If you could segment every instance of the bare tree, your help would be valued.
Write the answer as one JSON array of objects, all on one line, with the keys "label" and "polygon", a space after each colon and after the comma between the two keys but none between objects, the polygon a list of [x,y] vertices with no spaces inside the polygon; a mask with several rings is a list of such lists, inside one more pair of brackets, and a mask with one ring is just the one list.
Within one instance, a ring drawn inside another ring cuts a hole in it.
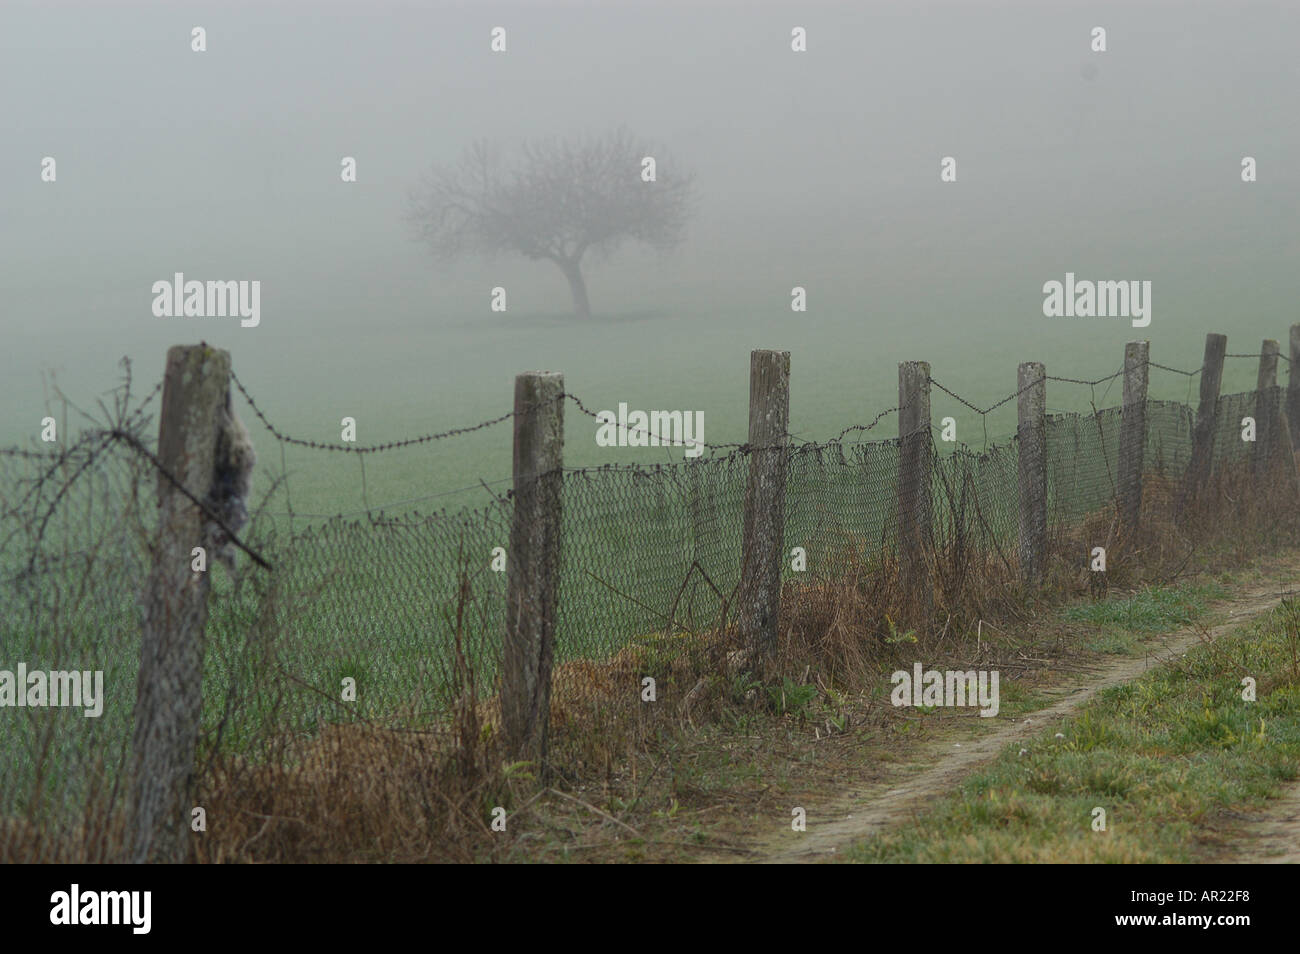
[{"label": "bare tree", "polygon": [[[582,265],[585,254],[606,258],[629,239],[663,251],[679,244],[692,208],[692,177],[677,170],[664,153],[620,128],[604,135],[583,140],[549,139],[523,144],[515,163],[506,168],[498,150],[482,139],[469,147],[456,166],[433,168],[421,190],[411,196],[410,220],[419,239],[426,241],[439,259],[450,260],[465,254],[517,253],[530,259],[554,261],[568,280],[577,316],[585,319],[591,316]],[[643,180],[643,159],[655,158],[656,181]]]}]

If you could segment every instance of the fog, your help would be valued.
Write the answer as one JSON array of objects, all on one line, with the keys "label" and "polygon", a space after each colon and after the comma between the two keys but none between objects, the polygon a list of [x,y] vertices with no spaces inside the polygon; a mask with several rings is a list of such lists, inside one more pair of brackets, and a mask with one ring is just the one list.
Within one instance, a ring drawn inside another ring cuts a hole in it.
[{"label": "fog", "polygon": [[[384,436],[468,423],[509,409],[511,374],[539,366],[565,371],[571,388],[602,405],[637,399],[662,407],[702,407],[722,421],[705,439],[741,437],[749,348],[793,351],[792,429],[823,437],[870,416],[893,394],[898,360],[930,359],[935,375],[987,405],[1014,388],[1016,362],[1042,359],[1052,374],[1095,378],[1118,368],[1125,340],[1151,338],[1152,360],[1195,368],[1207,330],[1228,333],[1230,351],[1253,351],[1297,320],[1299,181],[1300,8],[1283,4],[1087,3],[603,4],[373,3],[183,4],[4,3],[0,16],[0,246],[5,353],[0,393],[6,443],[35,433],[49,378],[86,403],[118,379],[117,358],[129,354],[146,385],[158,379],[168,345],[203,340],[231,349],[237,373],[307,436],[336,436],[340,407],[382,416]],[[596,133],[619,125],[660,144],[694,175],[699,208],[680,247],[663,255],[630,245],[607,263],[585,264],[594,319],[576,324],[565,278],[552,265],[506,256],[437,265],[403,220],[408,194],[431,164],[452,162],[478,136],[510,145],[538,136]],[[1137,330],[1126,320],[1045,318],[1042,285],[1069,272],[1082,278],[1152,281],[1152,324]],[[188,278],[261,281],[261,324],[153,316],[151,285],[179,271]],[[509,289],[507,313],[488,310],[493,286]],[[790,311],[792,286],[807,288],[808,312]],[[1258,160],[1258,182],[1241,181],[1242,156]],[[957,182],[940,182],[942,157],[956,157]],[[507,52],[491,52],[489,30],[506,28]],[[357,182],[340,181],[342,157],[356,157]],[[1091,52],[1092,27],[1106,27],[1107,52]],[[790,50],[794,26],[807,29],[807,52]],[[57,181],[41,181],[43,157],[57,159]],[[207,51],[191,51],[193,26],[206,29]],[[1224,386],[1254,379],[1246,362]]]}]

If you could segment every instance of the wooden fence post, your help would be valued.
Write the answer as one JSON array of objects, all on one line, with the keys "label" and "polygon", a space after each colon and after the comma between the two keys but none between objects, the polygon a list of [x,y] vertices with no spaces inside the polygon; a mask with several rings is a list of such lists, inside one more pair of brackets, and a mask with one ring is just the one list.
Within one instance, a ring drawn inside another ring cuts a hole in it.
[{"label": "wooden fence post", "polygon": [[1300,371],[1296,370],[1300,362],[1300,324],[1292,324],[1289,331],[1289,353],[1290,357],[1286,410],[1289,426],[1289,434],[1293,447],[1300,446]]},{"label": "wooden fence post", "polygon": [[1019,552],[1022,580],[1032,586],[1042,579],[1045,566],[1047,539],[1046,381],[1044,364],[1036,362],[1028,362],[1018,365],[1018,428],[1017,433],[1019,493]]},{"label": "wooden fence post", "polygon": [[[158,477],[159,522],[154,561],[146,586],[129,784],[128,858],[135,863],[176,863],[186,859],[191,812],[196,748],[202,709],[202,681],[209,586],[208,573],[192,570],[192,548],[202,545],[203,512],[160,473]],[[167,357],[160,415],[158,457],[160,465],[193,496],[203,501],[212,485],[221,411],[227,400],[231,365],[229,352],[203,345],[170,347]]]},{"label": "wooden fence post", "polygon": [[1123,401],[1118,468],[1118,500],[1121,525],[1130,534],[1140,525],[1142,493],[1142,473],[1146,436],[1146,406],[1149,376],[1149,340],[1126,343],[1123,376]]},{"label": "wooden fence post", "polygon": [[556,372],[528,372],[515,378],[513,453],[513,509],[507,565],[507,616],[502,658],[501,722],[506,744],[514,758],[536,762],[544,773],[547,745],[552,668],[558,599],[563,473],[563,374]]},{"label": "wooden fence post", "polygon": [[785,493],[789,464],[788,432],[790,353],[783,351],[755,350],[751,352],[749,420],[750,469],[744,505],[742,567],[738,601],[738,630],[751,654],[760,658],[772,656],[777,644],[784,537]]},{"label": "wooden fence post", "polygon": [[1254,478],[1261,478],[1277,462],[1283,443],[1280,427],[1277,389],[1277,371],[1280,349],[1277,340],[1265,339],[1262,343],[1258,369],[1255,405],[1256,438],[1251,457],[1251,471]]},{"label": "wooden fence post", "polygon": [[932,442],[930,404],[930,364],[924,360],[899,363],[899,409],[898,536],[899,567],[904,596],[910,606],[920,607],[922,613],[928,616],[932,602],[925,548],[929,540],[932,516],[931,483],[931,464]]},{"label": "wooden fence post", "polygon": [[[1255,445],[1251,453],[1251,477],[1261,478],[1270,473],[1279,473],[1290,486],[1296,487],[1298,481],[1295,464],[1295,448],[1291,441],[1291,425],[1286,411],[1278,405],[1278,356],[1282,350],[1272,338],[1266,338],[1260,349],[1260,370],[1255,385]],[[1272,469],[1283,465],[1287,465],[1280,472]]]},{"label": "wooden fence post", "polygon": [[1212,471],[1215,438],[1218,424],[1218,405],[1226,348],[1226,335],[1209,333],[1206,338],[1199,390],[1199,400],[1193,434],[1193,445],[1178,508],[1180,512],[1201,492]]}]

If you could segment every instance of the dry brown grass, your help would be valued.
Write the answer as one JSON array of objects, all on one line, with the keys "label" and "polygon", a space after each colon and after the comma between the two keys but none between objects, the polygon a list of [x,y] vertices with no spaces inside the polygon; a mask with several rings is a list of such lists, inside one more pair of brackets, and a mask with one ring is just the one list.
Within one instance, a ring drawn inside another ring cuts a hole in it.
[{"label": "dry brown grass", "polygon": [[[432,730],[402,730],[362,723],[329,725],[308,741],[281,740],[275,755],[257,760],[231,757],[213,766],[203,800],[210,816],[223,821],[193,841],[196,860],[209,862],[470,861],[492,856],[508,847],[510,836],[490,829],[492,808],[516,806],[538,775],[533,765],[510,777],[500,747],[500,698],[493,696],[461,706]],[[615,758],[623,756],[629,734],[639,737],[645,728],[640,693],[650,648],[634,644],[605,660],[574,660],[558,665],[553,672],[550,721],[553,746],[583,756],[581,766],[609,771]],[[671,664],[659,674],[672,678]]]},{"label": "dry brown grass", "polygon": [[[489,856],[511,843],[486,825],[492,799],[522,798],[529,780],[514,787],[502,777],[493,741],[499,736],[500,701],[490,696],[456,717],[463,725],[437,733],[403,732],[366,726],[332,726],[313,741],[294,771],[253,770],[222,777],[216,804],[230,801],[222,816],[242,819],[219,839],[207,838],[205,860],[465,860]],[[834,577],[787,583],[783,588],[778,651],[763,675],[825,686],[860,687],[893,665],[897,654],[965,639],[980,622],[1022,613],[1024,593],[1014,555],[981,544],[979,527],[967,526],[957,540],[931,547],[926,559],[934,600],[924,621],[922,607],[906,605],[898,562],[891,555],[865,560],[862,546],[849,541],[837,557]],[[555,667],[552,683],[550,734],[572,781],[602,777],[609,783],[659,729],[676,732],[730,704],[729,680],[743,668],[757,668],[729,627],[711,633],[650,637],[601,660],[570,660]],[[1294,529],[1284,475],[1242,493],[1244,473],[1231,470],[1216,477],[1197,502],[1179,512],[1176,482],[1155,474],[1144,477],[1142,528],[1134,536],[1122,534],[1113,505],[1091,513],[1076,527],[1053,534],[1048,588],[1055,599],[1184,574],[1198,554],[1243,554],[1242,541]],[[661,693],[679,703],[651,708],[640,701],[641,678],[653,672]],[[1090,573],[1087,560],[1093,546],[1107,547],[1107,573]],[[917,620],[915,646],[902,626]]]},{"label": "dry brown grass", "polygon": [[448,735],[428,732],[405,732],[361,724],[328,726],[307,746],[303,762],[290,766],[230,759],[213,767],[204,798],[209,817],[218,821],[207,834],[193,839],[197,860],[214,862],[267,861],[284,862],[473,860],[465,836],[474,829],[488,830],[478,816],[476,796],[485,788],[485,781],[457,778]]},{"label": "dry brown grass", "polygon": [[66,863],[103,863],[117,860],[120,856],[125,820],[121,811],[103,811],[98,808],[99,800],[91,799],[80,820],[71,826],[56,828],[21,817],[0,817],[0,864],[27,863],[61,864]]}]

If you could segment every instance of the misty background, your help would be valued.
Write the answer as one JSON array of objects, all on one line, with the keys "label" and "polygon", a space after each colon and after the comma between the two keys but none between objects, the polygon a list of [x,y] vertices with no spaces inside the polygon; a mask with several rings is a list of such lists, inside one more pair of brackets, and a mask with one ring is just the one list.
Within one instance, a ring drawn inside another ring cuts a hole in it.
[{"label": "misty background", "polygon": [[[1208,331],[1227,333],[1230,352],[1253,352],[1298,320],[1300,9],[1279,3],[854,3],[404,4],[58,4],[7,2],[0,11],[0,277],[4,335],[0,440],[30,441],[47,406],[51,379],[84,406],[119,380],[118,358],[130,355],[142,391],[160,378],[167,346],[204,340],[231,351],[236,371],[277,426],[301,438],[338,441],[340,417],[355,416],[361,445],[469,424],[509,411],[515,372],[556,369],[589,407],[704,410],[707,442],[744,441],[750,348],[792,351],[791,432],[823,440],[895,403],[899,360],[928,359],[935,378],[982,406],[1013,392],[1018,361],[1043,360],[1050,374],[1094,379],[1119,369],[1124,341],[1150,337],[1152,361],[1195,369]],[[663,255],[628,246],[610,261],[585,265],[594,320],[576,321],[564,277],[553,265],[504,256],[438,266],[404,221],[408,195],[431,165],[452,162],[478,136],[509,146],[537,136],[597,134],[619,125],[662,145],[694,175],[698,210],[681,248]],[[1045,319],[1041,285],[1070,271],[1080,279],[1152,280],[1152,325],[1136,330],[1124,319]],[[195,280],[260,280],[261,322],[153,317],[151,284],[178,271]],[[387,491],[401,497],[410,481],[447,489],[509,474],[509,425],[442,458],[434,449]],[[664,449],[618,452],[594,447],[595,423],[568,410],[567,462],[662,461]],[[1187,399],[1188,380],[1152,370],[1152,396]],[[1085,409],[1091,396],[1048,384],[1048,408]],[[1254,361],[1229,362],[1224,392],[1254,386]],[[1014,404],[989,418],[999,437],[1014,430]],[[791,286],[808,288],[808,312],[790,312]],[[939,182],[941,157],[957,158],[958,182]],[[490,312],[489,291],[506,286],[510,310]],[[808,29],[808,53],[790,51],[791,27]],[[984,437],[967,414],[958,437],[978,446]],[[1090,52],[1092,27],[1107,28],[1108,53]],[[507,29],[508,53],[491,53],[489,30]],[[41,157],[57,159],[58,183],[40,181]],[[1242,183],[1239,162],[1256,157],[1259,182]],[[190,51],[191,27],[207,29],[207,53]],[[358,182],[340,181],[342,157],[356,157]],[[935,393],[933,419],[962,409]],[[259,448],[274,445],[252,420]]]}]

